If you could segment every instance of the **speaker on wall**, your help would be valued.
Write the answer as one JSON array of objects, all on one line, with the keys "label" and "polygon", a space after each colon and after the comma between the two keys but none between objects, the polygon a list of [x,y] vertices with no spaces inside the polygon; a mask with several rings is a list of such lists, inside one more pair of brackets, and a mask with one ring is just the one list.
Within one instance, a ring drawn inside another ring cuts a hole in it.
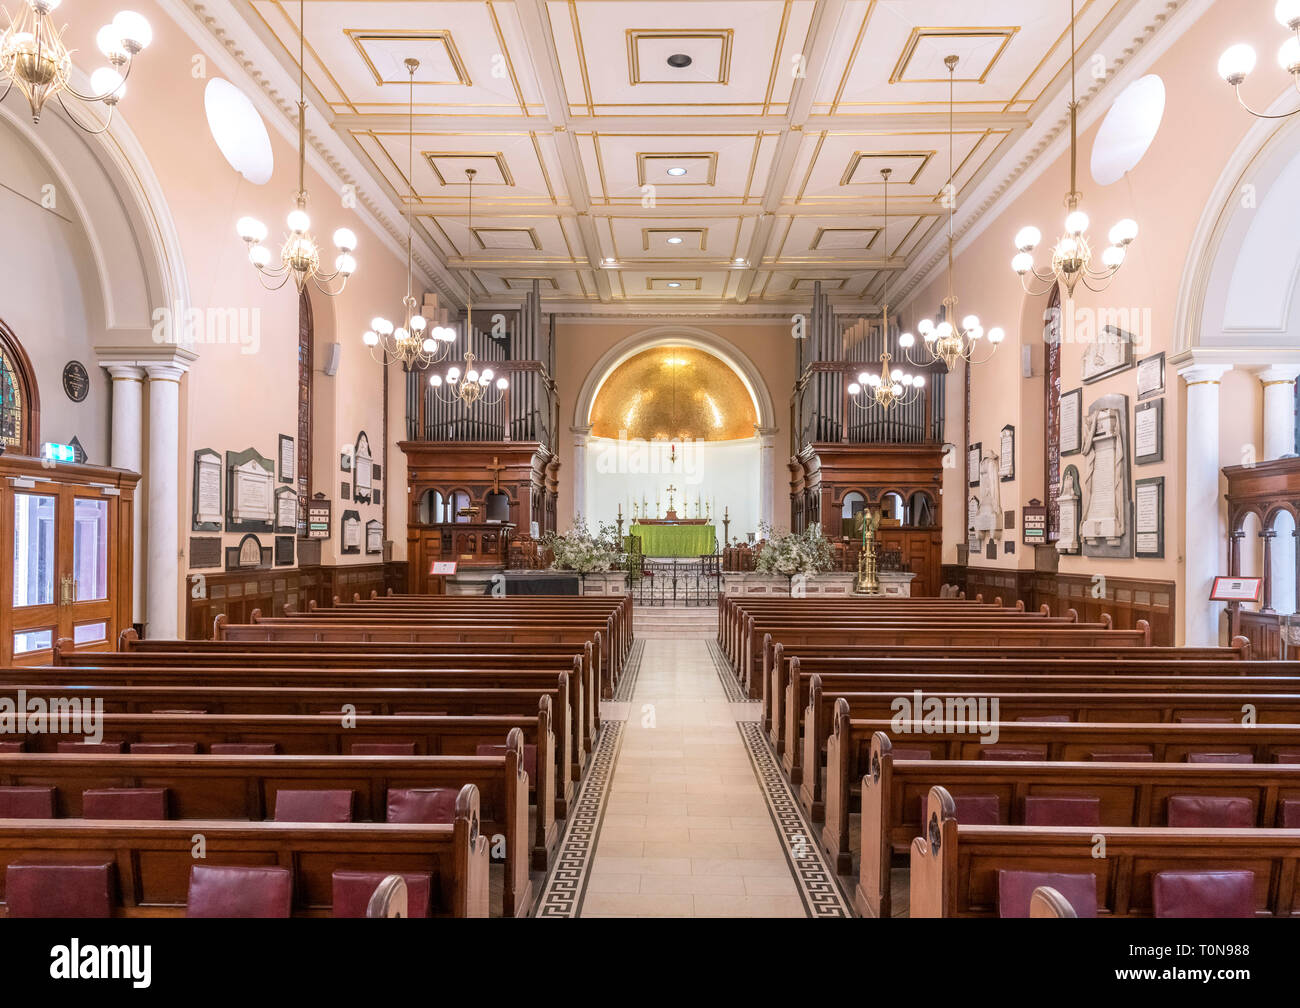
[{"label": "speaker on wall", "polygon": [[324,369],[324,373],[328,376],[335,376],[338,370],[341,356],[341,344],[336,342],[329,345],[327,358]]},{"label": "speaker on wall", "polygon": [[1033,377],[1032,355],[1032,348],[1028,344],[1021,347],[1022,363],[1022,374],[1024,378],[1029,378]]}]

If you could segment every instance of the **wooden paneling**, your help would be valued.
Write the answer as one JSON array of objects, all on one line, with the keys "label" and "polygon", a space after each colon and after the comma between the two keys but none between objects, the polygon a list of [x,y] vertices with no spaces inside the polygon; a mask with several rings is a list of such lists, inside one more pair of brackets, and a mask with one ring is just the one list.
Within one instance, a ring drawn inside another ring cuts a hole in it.
[{"label": "wooden paneling", "polygon": [[366,598],[373,589],[382,595],[390,588],[395,592],[406,591],[406,562],[396,562],[358,565],[310,566],[288,569],[242,572],[196,572],[189,575],[186,632],[187,639],[211,639],[215,616],[225,614],[230,623],[248,623],[255,608],[267,617],[281,615],[287,602],[297,611],[305,611],[310,600],[327,607],[335,595],[349,601],[355,592]]},{"label": "wooden paneling", "polygon": [[1020,600],[1031,612],[1046,603],[1055,617],[1073,607],[1083,622],[1097,622],[1103,613],[1110,613],[1116,629],[1134,629],[1138,619],[1146,619],[1152,628],[1152,644],[1157,645],[1174,645],[1176,589],[1175,582],[1105,576],[1096,578],[1086,575],[943,565],[942,582],[963,588],[969,600],[982,593],[987,603],[1000,596],[1004,606],[1013,606]]}]

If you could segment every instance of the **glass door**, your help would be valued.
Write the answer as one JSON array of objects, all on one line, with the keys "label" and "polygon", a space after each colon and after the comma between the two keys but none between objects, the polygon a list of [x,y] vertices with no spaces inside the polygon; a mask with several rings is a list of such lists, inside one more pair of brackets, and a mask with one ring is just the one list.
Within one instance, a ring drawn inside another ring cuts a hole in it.
[{"label": "glass door", "polygon": [[114,646],[109,634],[112,625],[110,551],[110,500],[93,488],[69,487],[64,489],[65,503],[63,514],[70,549],[65,558],[68,565],[61,573],[62,597],[66,624],[63,635],[71,637],[77,648],[106,648]]},{"label": "glass door", "polygon": [[60,542],[58,517],[61,487],[36,485],[35,489],[14,492],[10,518],[12,554],[12,609],[9,632],[12,636],[9,643],[15,662],[47,661],[60,632],[61,600],[59,552]]}]

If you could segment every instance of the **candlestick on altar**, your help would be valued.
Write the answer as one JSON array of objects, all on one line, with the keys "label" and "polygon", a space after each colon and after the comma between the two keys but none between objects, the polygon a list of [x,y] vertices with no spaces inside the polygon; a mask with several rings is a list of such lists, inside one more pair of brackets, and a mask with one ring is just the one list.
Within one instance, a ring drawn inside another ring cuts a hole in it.
[{"label": "candlestick on altar", "polygon": [[724,509],[724,518],[723,522],[724,526],[724,534],[723,541],[725,545],[729,540],[729,509]]}]

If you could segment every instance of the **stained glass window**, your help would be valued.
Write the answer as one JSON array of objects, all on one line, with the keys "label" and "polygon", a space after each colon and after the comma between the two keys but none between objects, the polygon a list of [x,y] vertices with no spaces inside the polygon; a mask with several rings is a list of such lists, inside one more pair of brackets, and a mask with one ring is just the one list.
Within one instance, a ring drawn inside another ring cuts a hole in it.
[{"label": "stained glass window", "polygon": [[19,367],[12,357],[8,348],[0,340],[0,440],[7,450],[23,451],[25,447],[27,405],[23,392],[24,384],[20,376]]}]

